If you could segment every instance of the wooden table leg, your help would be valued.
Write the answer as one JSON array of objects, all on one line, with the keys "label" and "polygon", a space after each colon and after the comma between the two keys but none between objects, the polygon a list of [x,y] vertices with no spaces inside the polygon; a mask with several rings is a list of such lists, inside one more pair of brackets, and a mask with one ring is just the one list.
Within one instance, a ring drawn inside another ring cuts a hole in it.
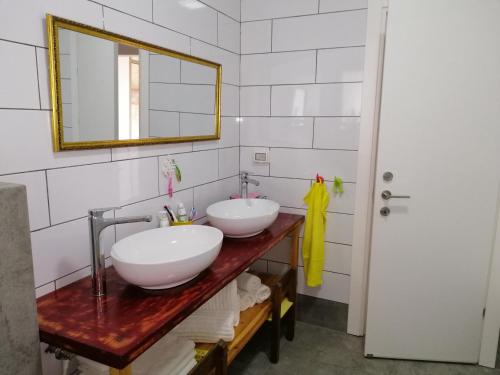
[{"label": "wooden table leg", "polygon": [[295,332],[295,328],[297,309],[297,293],[298,271],[299,242],[300,227],[298,227],[292,232],[291,253],[291,257],[290,261],[291,269],[293,273],[292,281],[290,284],[290,288],[288,291],[288,296],[290,300],[293,304],[287,314],[286,323],[286,328],[285,335],[286,339],[290,341],[293,340]]},{"label": "wooden table leg", "polygon": [[277,363],[279,360],[280,343],[281,313],[281,293],[280,291],[282,287],[280,282],[274,286],[271,297],[272,301],[272,310],[271,314],[272,318],[271,325],[271,344],[270,361],[273,363]]},{"label": "wooden table leg", "polygon": [[110,369],[110,375],[132,375],[132,365],[130,365],[120,370],[119,369],[111,368]]}]

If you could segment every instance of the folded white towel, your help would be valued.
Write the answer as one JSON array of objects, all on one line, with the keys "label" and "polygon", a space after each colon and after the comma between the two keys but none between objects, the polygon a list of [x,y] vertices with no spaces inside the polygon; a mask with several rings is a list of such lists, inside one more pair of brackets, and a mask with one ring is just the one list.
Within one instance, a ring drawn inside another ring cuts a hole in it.
[{"label": "folded white towel", "polygon": [[174,375],[187,375],[191,370],[192,369],[197,365],[197,361],[194,359],[193,359],[186,365],[184,369],[183,369],[177,373],[172,374]]},{"label": "folded white towel", "polygon": [[240,311],[244,311],[254,306],[256,302],[256,298],[254,294],[243,290],[238,290],[240,309]]},{"label": "folded white towel", "polygon": [[260,278],[247,272],[240,274],[237,278],[237,284],[239,289],[252,293],[254,293],[257,291],[261,284],[261,282]]},{"label": "folded white towel", "polygon": [[270,297],[271,293],[271,289],[266,285],[262,284],[257,291],[255,296],[256,298],[256,303],[261,303],[268,299]]},{"label": "folded white towel", "polygon": [[180,337],[189,338],[197,342],[203,342],[214,343],[221,339],[225,341],[230,341],[234,339],[234,328],[233,324],[234,320],[234,313],[231,311],[212,311],[208,313],[199,312],[197,311],[187,318],[173,329],[172,332]]},{"label": "folded white towel", "polygon": [[213,297],[199,308],[195,313],[199,313],[204,312],[221,310],[226,311],[233,311],[234,315],[233,326],[239,325],[239,311],[239,302],[237,290],[237,284],[236,280],[234,280],[230,283]]},{"label": "folded white towel", "polygon": [[188,356],[193,357],[194,353],[195,345],[193,341],[185,338],[178,337],[171,333],[169,333],[163,338],[145,352],[134,361],[132,367],[134,375],[147,375],[157,373],[152,369],[159,366],[169,368],[173,368],[179,365],[180,362]]}]

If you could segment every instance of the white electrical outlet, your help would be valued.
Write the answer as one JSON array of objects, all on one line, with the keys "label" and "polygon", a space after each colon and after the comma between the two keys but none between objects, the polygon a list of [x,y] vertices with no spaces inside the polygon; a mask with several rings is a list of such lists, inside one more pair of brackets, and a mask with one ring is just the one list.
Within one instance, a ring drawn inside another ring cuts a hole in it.
[{"label": "white electrical outlet", "polygon": [[259,164],[269,164],[269,153],[268,149],[254,149],[253,154],[253,162]]}]

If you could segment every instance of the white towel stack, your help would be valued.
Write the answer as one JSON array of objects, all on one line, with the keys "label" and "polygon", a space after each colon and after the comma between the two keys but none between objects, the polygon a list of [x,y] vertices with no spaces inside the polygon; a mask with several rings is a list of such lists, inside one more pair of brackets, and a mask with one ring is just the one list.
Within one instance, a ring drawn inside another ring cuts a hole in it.
[{"label": "white towel stack", "polygon": [[271,293],[270,288],[262,283],[259,277],[246,272],[237,277],[237,282],[238,292],[239,299],[240,311],[244,311],[252,307],[256,304],[263,302],[270,297]]},{"label": "white towel stack", "polygon": [[207,302],[172,330],[177,336],[188,338],[197,342],[212,343],[216,343],[221,339],[228,342],[234,340],[234,328],[239,322],[240,312],[236,281],[233,281]]},{"label": "white towel stack", "polygon": [[[197,363],[195,359],[195,345],[193,341],[184,338],[180,338],[170,333],[169,333],[134,361],[132,365],[132,371],[134,375],[186,375]],[[82,357],[77,357],[79,364],[79,369],[82,375],[109,375],[109,368],[106,366]]]}]

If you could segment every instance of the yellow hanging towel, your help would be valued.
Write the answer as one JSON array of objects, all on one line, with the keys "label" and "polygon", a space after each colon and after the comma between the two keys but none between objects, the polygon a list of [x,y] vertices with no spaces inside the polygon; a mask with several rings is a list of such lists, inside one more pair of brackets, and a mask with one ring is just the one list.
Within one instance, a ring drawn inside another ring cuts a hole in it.
[{"label": "yellow hanging towel", "polygon": [[326,224],[326,212],[329,202],[329,194],[324,183],[320,182],[315,182],[308,193],[304,198],[304,201],[308,207],[306,215],[302,252],[305,276],[307,286],[314,287],[322,285],[322,274],[324,262],[324,235]]}]

